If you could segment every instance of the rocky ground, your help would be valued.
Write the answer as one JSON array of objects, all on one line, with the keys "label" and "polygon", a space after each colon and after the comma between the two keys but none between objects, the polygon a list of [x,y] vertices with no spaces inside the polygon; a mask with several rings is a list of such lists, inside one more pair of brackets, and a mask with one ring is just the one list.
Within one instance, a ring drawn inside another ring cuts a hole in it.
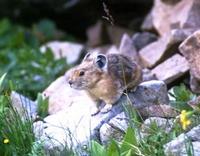
[{"label": "rocky ground", "polygon": [[[131,92],[127,95],[123,95],[119,101],[115,104],[111,111],[105,114],[100,113],[94,116],[90,115],[94,104],[84,91],[80,91],[70,88],[66,81],[65,75],[60,77],[51,84],[43,93],[44,96],[49,98],[49,115],[42,121],[38,121],[34,123],[35,133],[38,138],[45,140],[45,147],[47,151],[55,150],[62,151],[65,145],[72,145],[77,148],[87,144],[90,139],[98,139],[101,143],[106,144],[110,137],[120,140],[128,127],[128,118],[124,109],[124,105],[130,105],[138,111],[145,120],[143,124],[146,128],[152,120],[166,131],[170,131],[174,121],[178,115],[177,111],[169,105],[168,89],[173,86],[183,82],[190,87],[193,93],[200,94],[200,88],[200,0],[154,0],[154,4],[151,10],[146,17],[141,26],[141,32],[134,32],[129,29],[106,23],[100,20],[93,26],[88,29],[87,34],[88,42],[84,44],[54,41],[46,44],[41,49],[48,47],[51,48],[56,58],[65,57],[67,62],[72,65],[79,63],[86,50],[90,50],[99,51],[105,53],[122,53],[127,54],[140,64],[143,69],[143,82],[140,84],[135,92]],[[166,155],[174,155],[178,156],[186,155],[184,140],[185,136],[191,139],[195,156],[200,155],[200,126],[195,126],[185,134],[182,134],[164,146]],[[17,108],[21,108],[23,103],[19,94],[12,93],[13,103]],[[30,116],[37,117],[36,109],[31,109]],[[141,133],[145,134],[145,130],[141,128]],[[37,107],[37,103],[31,102],[35,107]]]}]

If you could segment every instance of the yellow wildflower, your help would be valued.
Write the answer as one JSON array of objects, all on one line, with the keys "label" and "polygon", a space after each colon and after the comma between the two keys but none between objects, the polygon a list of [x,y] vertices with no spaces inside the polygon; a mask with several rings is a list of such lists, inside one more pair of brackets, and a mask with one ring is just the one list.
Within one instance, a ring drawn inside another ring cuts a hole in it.
[{"label": "yellow wildflower", "polygon": [[180,116],[180,121],[182,125],[182,127],[185,131],[186,129],[191,123],[191,122],[188,118],[188,114],[189,116],[190,112],[186,112],[186,110],[182,110]]},{"label": "yellow wildflower", "polygon": [[9,143],[9,139],[4,139],[3,142],[4,144],[8,144]]}]

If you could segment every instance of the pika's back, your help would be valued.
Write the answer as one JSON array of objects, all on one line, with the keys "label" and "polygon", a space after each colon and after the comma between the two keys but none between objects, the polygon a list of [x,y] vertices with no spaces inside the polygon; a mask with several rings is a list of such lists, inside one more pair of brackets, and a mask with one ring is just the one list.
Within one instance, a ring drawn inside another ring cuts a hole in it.
[{"label": "pika's back", "polygon": [[108,61],[108,72],[114,77],[123,81],[130,82],[134,77],[134,73],[137,73],[138,68],[139,68],[137,64],[127,57],[123,55],[115,54],[109,54],[107,55]]}]

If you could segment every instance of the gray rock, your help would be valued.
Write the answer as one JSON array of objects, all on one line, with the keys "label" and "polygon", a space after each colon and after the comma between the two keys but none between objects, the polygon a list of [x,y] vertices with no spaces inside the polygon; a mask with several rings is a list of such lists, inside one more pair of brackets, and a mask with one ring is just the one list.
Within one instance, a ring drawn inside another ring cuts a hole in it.
[{"label": "gray rock", "polygon": [[157,40],[158,38],[155,34],[148,32],[143,32],[141,33],[135,33],[132,37],[133,44],[135,47],[137,51],[138,51],[143,48],[147,45]]},{"label": "gray rock", "polygon": [[182,156],[187,154],[185,145],[187,145],[191,142],[193,146],[195,156],[199,156],[200,154],[200,149],[199,151],[200,143],[200,125],[197,126],[193,128],[188,132],[186,134],[182,134],[180,135],[176,138],[170,142],[164,145],[165,150],[165,154],[168,156]]},{"label": "gray rock", "polygon": [[129,36],[127,35],[129,34],[123,34],[119,48],[119,52],[124,55],[130,57],[131,57],[131,59],[138,63],[139,65],[140,63],[140,62],[138,54],[133,44],[133,42]]},{"label": "gray rock", "polygon": [[190,86],[191,90],[195,93],[198,93],[199,95],[200,91],[200,81],[197,79],[191,74],[190,75]]},{"label": "gray rock", "polygon": [[186,135],[193,141],[200,141],[200,134],[199,136],[200,132],[200,125],[197,126],[193,128],[188,132],[187,133]]},{"label": "gray rock", "polygon": [[120,141],[122,140],[126,130],[128,127],[128,119],[124,112],[123,112],[119,114],[113,118],[107,123],[103,124],[101,128],[100,129],[100,140],[102,144],[107,144],[110,140],[114,138],[115,140]]},{"label": "gray rock", "polygon": [[179,135],[177,138],[176,138],[170,142],[164,145],[164,147],[165,155],[170,156],[179,156],[180,154],[181,148],[184,147],[185,143],[186,142],[184,142],[186,138],[184,134]]},{"label": "gray rock", "polygon": [[157,80],[156,76],[151,72],[152,71],[146,68],[145,67],[142,71],[142,81],[145,82],[143,81]]},{"label": "gray rock", "polygon": [[37,112],[36,113],[37,109],[37,104],[26,97],[14,91],[12,91],[10,96],[12,105],[18,112],[23,119],[27,119],[27,117],[29,117],[34,120],[36,118]]},{"label": "gray rock", "polygon": [[[199,141],[195,141],[196,142],[193,142],[192,141],[191,146],[189,142],[188,144],[188,148],[190,146],[191,147],[190,150],[190,152],[193,151],[193,156],[199,156],[200,154],[200,142]],[[180,155],[181,156],[188,156],[188,152],[184,146],[181,150]]]},{"label": "gray rock", "polygon": [[160,105],[154,105],[148,106],[137,110],[139,111],[141,116],[146,117],[160,117],[167,118],[176,117],[178,114],[178,112],[172,107],[169,105],[164,104]]},{"label": "gray rock", "polygon": [[[191,84],[191,89],[192,89],[198,93],[200,93],[200,90],[198,90],[200,82],[200,63],[199,65],[200,57],[200,50],[199,46],[200,42],[200,31],[196,31],[196,32],[187,38],[179,47],[180,52],[182,53],[187,60],[189,64],[190,68],[190,74],[192,75]],[[197,85],[195,88],[194,85]]]},{"label": "gray rock", "polygon": [[167,84],[168,84],[179,78],[185,74],[185,73],[189,71],[189,65],[186,59],[182,56],[178,54],[176,54],[174,55],[165,61],[154,68],[151,72],[155,75],[158,80],[162,80],[163,81]]},{"label": "gray rock", "polygon": [[108,122],[108,124],[120,130],[121,131],[125,132],[128,127],[128,124],[129,120],[125,113],[123,112],[117,115]]},{"label": "gray rock", "polygon": [[163,104],[169,104],[169,99],[167,93],[167,89],[166,84],[162,81],[154,80],[150,80],[152,81],[147,81],[140,84],[137,89],[134,93],[129,94],[129,97],[133,103],[134,107],[138,109],[143,108],[144,108],[147,106]]},{"label": "gray rock", "polygon": [[66,42],[52,41],[54,42],[50,42],[44,45],[40,48],[41,50],[41,52],[45,52],[47,48],[50,48],[52,51],[54,55],[55,59],[64,58],[66,58],[66,62],[69,64],[73,64],[77,62],[84,48],[84,46],[80,44],[70,42]]}]

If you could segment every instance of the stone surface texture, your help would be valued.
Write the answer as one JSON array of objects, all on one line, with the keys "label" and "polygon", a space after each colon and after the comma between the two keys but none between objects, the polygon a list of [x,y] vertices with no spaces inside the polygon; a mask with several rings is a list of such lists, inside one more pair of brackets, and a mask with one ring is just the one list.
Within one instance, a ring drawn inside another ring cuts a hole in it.
[{"label": "stone surface texture", "polygon": [[200,46],[199,48],[200,42],[200,31],[196,31],[183,42],[181,44],[179,47],[180,52],[182,53],[187,60],[189,64],[191,77],[190,81],[190,85],[192,90],[197,93],[200,93],[200,62],[199,64],[200,58]]},{"label": "stone surface texture", "polygon": [[185,74],[185,73],[189,71],[189,65],[187,61],[184,57],[179,54],[176,54],[174,55],[165,61],[154,68],[151,72],[155,75],[158,80],[162,80],[163,81],[167,84],[168,84],[179,78]]},{"label": "stone surface texture", "polygon": [[200,130],[200,125],[198,125],[190,130],[190,131],[185,134],[184,133],[180,135],[176,138],[170,142],[164,145],[165,151],[166,156],[187,156],[187,153],[186,146],[189,146],[190,142],[192,143],[194,152],[194,156],[198,156],[200,152],[199,148],[200,146],[200,134],[199,136]]},{"label": "stone surface texture", "polygon": [[64,58],[66,58],[66,62],[69,64],[73,64],[77,62],[78,61],[83,49],[84,49],[84,46],[81,44],[69,42],[52,41],[52,42],[47,43],[40,48],[42,52],[45,52],[47,48],[50,48],[52,51],[55,57],[55,59]]}]

